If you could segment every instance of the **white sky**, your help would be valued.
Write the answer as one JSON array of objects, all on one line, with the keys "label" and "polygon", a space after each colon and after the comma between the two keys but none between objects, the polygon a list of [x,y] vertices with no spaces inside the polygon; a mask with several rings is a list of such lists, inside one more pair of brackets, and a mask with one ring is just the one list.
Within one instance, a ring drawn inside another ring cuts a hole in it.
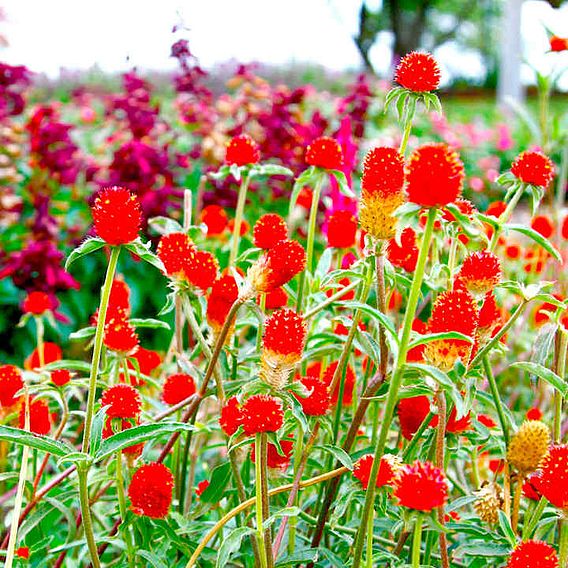
[{"label": "white sky", "polygon": [[[105,71],[120,71],[132,68],[166,70],[175,69],[175,63],[168,55],[174,37],[171,32],[173,25],[183,22],[190,29],[185,35],[189,40],[191,49],[205,67],[230,60],[242,62],[258,61],[275,64],[295,62],[314,62],[336,70],[359,67],[360,58],[351,38],[356,29],[360,0],[0,0],[8,21],[0,23],[0,33],[6,35],[10,45],[0,51],[0,58],[12,64],[25,64],[33,70],[56,77],[61,69],[87,69],[96,64]],[[554,11],[548,4],[534,0],[526,0],[523,10],[523,32],[526,56],[531,63],[544,70],[550,58],[542,55],[548,45],[542,22],[562,36],[568,36],[568,5]],[[443,66],[449,71],[454,68],[472,75],[478,74],[480,65],[475,55],[460,53],[448,45],[439,55]],[[383,34],[371,54],[378,70],[387,70],[389,65],[389,37]]]}]

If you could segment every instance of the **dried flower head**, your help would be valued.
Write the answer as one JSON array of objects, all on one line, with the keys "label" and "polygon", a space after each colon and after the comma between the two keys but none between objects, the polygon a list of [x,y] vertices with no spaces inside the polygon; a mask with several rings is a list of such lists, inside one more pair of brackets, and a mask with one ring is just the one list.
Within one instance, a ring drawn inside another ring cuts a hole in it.
[{"label": "dried flower head", "polygon": [[479,490],[475,492],[476,498],[474,505],[474,509],[482,521],[488,524],[493,525],[497,523],[499,519],[499,510],[501,510],[504,502],[503,492],[500,486],[493,482],[488,482],[482,486]]},{"label": "dried flower head", "polygon": [[260,151],[257,143],[247,134],[242,134],[231,139],[227,146],[225,161],[226,163],[241,166],[258,163],[260,159]]},{"label": "dried flower head", "polygon": [[440,69],[437,62],[430,53],[419,52],[413,51],[404,56],[397,67],[395,74],[395,81],[403,87],[415,92],[427,92],[436,90],[439,86],[441,75]]},{"label": "dried flower head", "polygon": [[131,510],[138,515],[144,515],[153,518],[163,518],[167,516],[172,499],[173,494],[174,480],[173,474],[168,467],[161,463],[156,462],[141,466],[134,474],[129,487],[128,494],[132,504]]},{"label": "dried flower head", "polygon": [[429,462],[424,462],[416,461],[411,465],[403,465],[395,479],[395,486],[394,494],[398,499],[400,505],[415,510],[429,512],[443,505],[447,499],[447,483],[443,471]]},{"label": "dried flower head", "polygon": [[388,194],[363,192],[360,200],[359,223],[364,232],[377,239],[386,240],[393,238],[396,233],[396,229],[397,219],[394,215],[395,211],[404,203],[404,196],[403,192]]},{"label": "dried flower head", "polygon": [[121,418],[125,419],[134,418],[140,414],[142,402],[139,392],[133,387],[124,383],[120,383],[109,388],[102,393],[101,406],[108,406],[106,413],[110,418]]},{"label": "dried flower head", "polygon": [[279,242],[287,239],[288,232],[288,228],[284,219],[279,214],[268,213],[259,218],[253,229],[253,241],[255,246],[264,249],[269,249],[276,245]]},{"label": "dried flower head", "polygon": [[536,470],[548,452],[548,448],[550,441],[550,430],[547,425],[540,421],[534,420],[528,420],[523,422],[519,429],[511,438],[507,455],[508,460],[520,474],[524,476]]},{"label": "dried flower head", "polygon": [[516,178],[525,183],[543,187],[546,188],[551,182],[554,176],[554,164],[547,156],[540,152],[536,151],[524,151],[516,158],[511,167],[511,171]]},{"label": "dried flower head", "polygon": [[341,169],[343,162],[343,152],[339,143],[334,138],[324,136],[318,138],[308,145],[306,152],[306,161],[308,165],[333,170]]}]

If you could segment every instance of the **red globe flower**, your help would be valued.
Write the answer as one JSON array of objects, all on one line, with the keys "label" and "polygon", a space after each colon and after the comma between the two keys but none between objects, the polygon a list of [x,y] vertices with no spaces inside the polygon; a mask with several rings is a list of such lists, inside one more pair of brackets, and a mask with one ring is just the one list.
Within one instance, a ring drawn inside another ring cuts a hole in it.
[{"label": "red globe flower", "polygon": [[196,392],[196,387],[194,379],[190,375],[182,373],[177,373],[167,377],[164,383],[162,393],[162,399],[165,404],[174,405],[191,396]]},{"label": "red globe flower", "polygon": [[294,393],[294,395],[300,403],[305,414],[309,416],[322,416],[327,413],[331,405],[331,398],[327,384],[315,376],[309,376],[298,379],[310,393],[305,397],[301,395]]},{"label": "red globe flower", "polygon": [[275,311],[266,321],[264,327],[263,344],[263,348],[272,358],[289,360],[292,362],[298,361],[301,357],[305,342],[307,331],[307,327],[302,317],[294,311],[289,309]]},{"label": "red globe flower", "polygon": [[424,462],[416,461],[411,465],[404,465],[400,470],[396,478],[394,494],[398,499],[400,505],[415,510],[429,512],[436,508],[443,506],[447,499],[447,483],[443,471],[429,462]]},{"label": "red globe flower", "polygon": [[[140,374],[149,376],[155,369],[159,367],[162,361],[162,358],[158,352],[141,347],[139,347],[135,353],[130,357],[135,360],[136,360]],[[134,369],[135,367],[132,362],[128,361],[129,368]]]},{"label": "red globe flower", "polygon": [[23,312],[35,315],[40,315],[55,308],[51,298],[47,293],[39,291],[29,292],[24,301],[22,307]]},{"label": "red globe flower", "polygon": [[69,383],[72,377],[71,372],[65,369],[58,369],[50,372],[50,378],[53,383],[57,386],[63,386],[68,383]]},{"label": "red globe flower", "polygon": [[243,413],[236,396],[234,396],[228,399],[224,407],[222,408],[219,422],[222,429],[227,436],[232,436],[243,422]]},{"label": "red globe flower", "polygon": [[17,549],[16,549],[15,553],[17,557],[21,558],[26,560],[30,558],[30,551],[28,547],[24,546]]},{"label": "red globe flower", "polygon": [[265,306],[266,310],[272,310],[284,308],[288,302],[288,293],[281,287],[266,293],[265,298]]},{"label": "red globe flower", "polygon": [[206,316],[209,324],[215,332],[219,333],[232,306],[238,296],[238,287],[234,278],[231,274],[224,274],[213,283],[211,291],[208,298]]},{"label": "red globe flower", "polygon": [[[286,470],[290,463],[290,459],[294,445],[293,441],[287,440],[281,440],[280,443],[283,455],[280,454],[275,444],[268,443],[267,448],[267,467],[271,469],[282,471]],[[251,461],[256,464],[256,453],[254,444],[251,453]]]},{"label": "red globe flower", "polygon": [[138,515],[144,515],[153,518],[163,518],[167,516],[172,499],[174,483],[174,478],[169,468],[161,463],[152,463],[141,466],[134,474],[129,487],[128,494],[132,504],[131,510]]},{"label": "red globe flower", "polygon": [[216,258],[211,252],[197,250],[194,256],[188,258],[184,268],[184,272],[187,279],[192,285],[204,291],[211,287],[217,278],[219,266]]},{"label": "red globe flower", "polygon": [[157,255],[163,263],[166,270],[166,274],[171,277],[183,277],[185,268],[187,264],[195,255],[197,249],[188,236],[184,233],[170,233],[170,234],[162,236],[157,248]]},{"label": "red globe flower", "polygon": [[254,395],[246,400],[242,406],[242,423],[245,434],[248,436],[258,433],[269,432],[275,432],[279,430],[283,423],[283,411],[281,402],[277,398],[267,395]]},{"label": "red globe flower", "polygon": [[[342,404],[343,406],[350,405],[352,401],[356,378],[352,366],[348,365],[345,371],[345,375]],[[337,361],[327,366],[322,379],[328,388],[331,388],[332,381],[339,362]],[[340,381],[338,383],[331,393],[331,402],[334,406],[337,404],[340,390]]]},{"label": "red globe flower", "polygon": [[105,346],[109,349],[116,352],[126,354],[132,354],[138,348],[139,340],[134,327],[129,323],[128,319],[119,312],[114,314],[111,320],[108,319],[104,329],[104,336],[103,341]]},{"label": "red globe flower", "polygon": [[376,147],[368,152],[364,159],[363,166],[363,171],[361,181],[361,187],[363,191],[371,194],[378,193],[385,195],[397,194],[402,191],[405,179],[404,164],[404,159],[400,153],[395,149],[390,147]]},{"label": "red globe flower", "polygon": [[279,242],[287,239],[288,233],[288,229],[285,221],[280,215],[269,213],[262,216],[255,224],[253,230],[253,242],[256,247],[264,249],[270,249]]},{"label": "red globe flower", "polygon": [[[382,457],[380,464],[375,487],[379,488],[393,483],[397,474],[401,467],[400,461],[395,455],[387,454]],[[366,490],[369,484],[371,470],[375,457],[371,454],[367,454],[358,460],[355,465],[353,470],[353,474],[361,483],[362,487]]]},{"label": "red globe flower", "polygon": [[353,214],[349,211],[345,210],[337,210],[328,217],[327,232],[328,247],[341,248],[350,248],[354,246],[356,241],[357,221]]},{"label": "red globe flower", "polygon": [[307,147],[306,154],[306,161],[308,165],[333,170],[339,170],[343,165],[343,154],[341,146],[335,139],[323,136],[316,139]]},{"label": "red globe flower", "polygon": [[568,50],[568,38],[558,37],[560,36],[552,35],[549,40],[550,47],[550,51],[555,52],[560,52]]},{"label": "red globe flower", "polygon": [[[130,290],[128,285],[120,277],[113,279],[106,318],[106,324],[118,313],[122,317],[128,317],[130,314]],[[90,319],[90,324],[95,327],[98,321],[98,308],[97,310]]]},{"label": "red globe flower", "polygon": [[227,146],[225,161],[228,164],[240,166],[259,163],[260,158],[260,151],[258,146],[254,140],[247,134],[242,134],[231,139]]},{"label": "red globe flower", "polygon": [[228,226],[228,219],[226,211],[221,206],[215,205],[208,205],[201,211],[200,218],[201,222],[207,226],[207,236],[214,236],[222,234]]},{"label": "red globe flower", "polygon": [[534,217],[531,221],[531,228],[540,234],[547,239],[551,237],[554,233],[554,225],[552,221],[548,216],[544,215],[539,215]]},{"label": "red globe flower", "polygon": [[107,406],[106,415],[112,418],[121,418],[125,419],[134,418],[140,414],[142,401],[140,395],[136,389],[126,384],[120,383],[109,388],[103,392],[101,400],[101,406]]},{"label": "red globe flower", "polygon": [[461,194],[464,177],[464,167],[457,153],[443,143],[439,143],[421,146],[414,151],[408,160],[406,173],[408,200],[425,207],[440,207],[455,201]]},{"label": "red globe flower", "polygon": [[[419,396],[415,397],[404,398],[400,400],[397,407],[397,411],[402,433],[405,439],[410,440],[426,418],[431,409],[429,400],[427,396]],[[437,423],[437,417],[434,416],[428,426],[435,426]]]},{"label": "red globe flower", "polygon": [[489,251],[485,250],[478,252],[473,252],[465,259],[459,272],[458,277],[468,290],[473,293],[481,294],[485,294],[491,291],[500,281],[502,274],[501,264],[497,256]]},{"label": "red globe flower", "polygon": [[14,405],[19,401],[21,397],[15,397],[15,394],[24,387],[24,382],[20,370],[16,367],[12,365],[2,365],[0,368],[0,407],[10,407]]},{"label": "red globe flower", "polygon": [[412,52],[402,58],[396,70],[394,80],[406,89],[416,92],[427,92],[436,90],[439,86],[441,75],[438,64],[434,58],[430,53]]},{"label": "red globe flower", "polygon": [[97,235],[111,245],[120,245],[129,243],[137,238],[140,228],[142,216],[138,198],[127,189],[117,186],[101,190],[96,197],[92,209],[94,227]]},{"label": "red globe flower", "polygon": [[543,414],[541,410],[537,407],[532,407],[526,412],[526,416],[527,420],[542,420]]},{"label": "red globe flower", "polygon": [[535,488],[555,506],[564,510],[568,509],[568,444],[558,444],[551,447],[548,454],[545,456],[541,464],[539,477],[535,479],[534,484]]},{"label": "red globe flower", "polygon": [[522,182],[546,188],[551,182],[554,176],[555,167],[552,161],[541,152],[533,151],[524,151],[516,158],[511,167],[511,172]]},{"label": "red globe flower", "polygon": [[408,272],[414,272],[418,258],[418,248],[416,242],[416,233],[412,228],[408,227],[403,230],[400,236],[400,244],[397,243],[396,239],[390,239],[388,244],[387,255],[390,262],[395,266],[402,268]]},{"label": "red globe flower", "polygon": [[490,203],[485,213],[488,216],[492,216],[498,218],[503,214],[506,209],[506,204],[502,201],[495,201]]},{"label": "red globe flower", "polygon": [[[47,402],[41,399],[35,399],[30,396],[29,403],[30,426],[29,431],[40,435],[49,435],[51,428],[51,416]],[[26,404],[22,402],[19,413],[19,429],[25,429],[25,410]]]},{"label": "red globe flower", "polygon": [[519,543],[511,555],[507,564],[506,568],[558,568],[559,562],[555,549],[553,547],[542,541],[529,540]]}]

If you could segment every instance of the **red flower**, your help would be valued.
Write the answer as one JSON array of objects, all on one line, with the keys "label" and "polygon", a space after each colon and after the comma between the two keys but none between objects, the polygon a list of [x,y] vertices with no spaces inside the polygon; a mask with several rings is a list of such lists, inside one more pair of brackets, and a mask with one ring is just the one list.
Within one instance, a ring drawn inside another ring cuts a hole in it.
[{"label": "red flower", "polygon": [[550,47],[550,51],[555,52],[559,52],[563,51],[568,50],[568,38],[564,38],[554,35],[549,38]]},{"label": "red flower", "polygon": [[560,509],[568,509],[568,444],[558,444],[552,446],[547,454],[541,463],[540,470],[540,476],[534,480],[534,485],[537,490],[552,504]]},{"label": "red flower", "polygon": [[24,546],[25,547],[20,547],[15,551],[15,555],[20,558],[28,560],[30,556],[30,551],[28,547]]},{"label": "red flower", "polygon": [[408,200],[425,207],[443,206],[453,202],[460,197],[464,178],[464,167],[457,153],[443,143],[436,143],[422,146],[416,149],[408,160],[406,173]]},{"label": "red flower", "polygon": [[282,308],[286,306],[288,302],[288,293],[281,287],[266,293],[265,298],[265,308],[268,310],[273,310]]},{"label": "red flower", "polygon": [[[326,290],[326,295],[328,298],[340,291],[344,288],[350,285],[351,283],[348,277],[345,277],[338,280],[337,283],[341,286],[333,286],[335,288]],[[340,297],[340,301],[345,301],[353,299],[355,297],[355,293],[353,289]]]},{"label": "red flower", "polygon": [[455,407],[451,411],[446,427],[446,432],[451,433],[460,433],[471,429],[471,418],[469,412],[464,416],[457,420],[457,411]]},{"label": "red flower", "polygon": [[[138,418],[134,421],[127,419],[119,419],[106,416],[102,434],[103,439],[107,439],[116,433],[129,429],[135,426],[139,425]],[[144,442],[123,448],[122,452],[127,455],[137,457],[142,453],[144,446]],[[118,422],[118,427],[116,431],[113,429],[117,427]]]},{"label": "red flower", "polygon": [[55,309],[51,297],[47,293],[39,291],[29,292],[24,301],[22,307],[23,312],[35,315],[40,315],[46,312]]},{"label": "red flower", "polygon": [[306,338],[307,328],[302,317],[294,311],[289,309],[275,311],[266,321],[264,327],[263,344],[263,348],[274,357],[291,359],[295,361],[300,359],[302,354]]},{"label": "red flower", "polygon": [[500,217],[506,209],[506,204],[502,201],[495,201],[490,203],[485,213],[488,216],[492,216],[496,218]]},{"label": "red flower", "polygon": [[350,248],[355,245],[357,226],[357,220],[350,211],[344,210],[337,210],[329,216],[327,227],[327,239],[329,247],[342,248]]},{"label": "red flower", "polygon": [[328,411],[331,404],[331,398],[327,384],[315,376],[308,376],[298,379],[310,393],[306,397],[293,393],[302,406],[304,413],[309,416],[324,416]]},{"label": "red flower", "polygon": [[[118,313],[122,317],[128,317],[130,314],[130,290],[127,284],[120,277],[113,279],[106,318],[106,324]],[[92,326],[96,326],[98,321],[98,308],[97,310],[90,319],[90,323]]]},{"label": "red flower", "polygon": [[[282,471],[286,470],[289,464],[294,444],[293,441],[287,440],[281,440],[280,443],[283,455],[280,454],[275,444],[268,443],[267,448],[267,464],[268,468]],[[254,464],[256,461],[256,455],[255,446],[253,446],[251,454],[251,460]]]},{"label": "red flower", "polygon": [[543,416],[543,414],[541,410],[537,407],[532,407],[526,412],[526,416],[527,420],[541,420]]},{"label": "red flower", "polygon": [[536,501],[540,500],[541,496],[540,492],[536,488],[534,484],[535,480],[540,476],[540,472],[536,471],[527,476],[522,488],[523,490],[523,495],[529,499]]},{"label": "red flower", "polygon": [[362,190],[371,194],[378,193],[385,195],[397,194],[402,191],[405,179],[404,166],[404,159],[400,153],[395,149],[390,147],[376,147],[368,152],[364,159],[361,186]]},{"label": "red flower", "polygon": [[222,234],[228,226],[228,219],[227,214],[221,206],[215,205],[208,205],[201,211],[200,218],[201,222],[207,226],[207,236],[214,236]]},{"label": "red flower", "polygon": [[270,249],[279,242],[287,239],[288,233],[288,229],[285,221],[280,215],[276,214],[268,213],[259,218],[253,229],[253,242],[256,247],[264,249]]},{"label": "red flower", "polygon": [[402,58],[396,70],[394,80],[406,89],[416,92],[427,92],[436,90],[439,86],[441,75],[438,64],[434,58],[430,53],[417,52],[413,51]]},{"label": "red flower", "polygon": [[[396,475],[400,469],[400,461],[393,455],[387,454],[382,457],[380,464],[375,487],[379,488],[385,485],[391,485],[395,479]],[[367,454],[358,460],[355,465],[353,470],[353,474],[361,483],[363,488],[367,490],[369,483],[371,470],[374,460],[373,454]]]},{"label": "red flower", "polygon": [[521,249],[519,245],[515,244],[512,244],[507,246],[505,250],[505,254],[508,258],[512,260],[516,260],[520,258],[521,254]]},{"label": "red flower", "polygon": [[51,372],[50,377],[51,381],[57,386],[63,386],[68,383],[69,383],[72,377],[71,372],[65,369],[59,369]]},{"label": "red flower", "polygon": [[308,165],[333,170],[340,170],[343,164],[343,154],[341,146],[335,139],[323,136],[316,139],[307,147],[306,154],[306,161]]},{"label": "red flower", "polygon": [[245,401],[242,407],[242,423],[244,431],[247,436],[258,433],[267,432],[275,432],[279,430],[283,423],[283,411],[281,402],[276,398],[266,395],[254,395]]},{"label": "red flower", "polygon": [[[424,358],[423,356],[424,350],[425,345],[423,344],[412,348],[408,351],[407,356],[407,362],[423,362]],[[412,331],[414,331],[421,335],[426,334],[428,330],[427,328],[427,324],[418,318],[414,318],[412,325]]]},{"label": "red flower", "polygon": [[542,541],[529,540],[519,543],[511,555],[507,564],[506,568],[558,568],[559,562],[555,549],[553,547]]},{"label": "red flower", "polygon": [[[44,363],[46,365],[50,363],[58,361],[62,359],[62,351],[60,346],[52,342],[45,342],[43,347]],[[25,370],[32,370],[41,367],[39,353],[37,347],[25,361],[24,366]]]},{"label": "red flower", "polygon": [[0,368],[0,407],[10,407],[14,405],[19,401],[21,397],[16,398],[15,394],[24,387],[23,379],[20,370],[16,367],[12,365],[2,365]]},{"label": "red flower", "polygon": [[[149,376],[161,363],[162,361],[160,354],[155,351],[140,347],[139,347],[135,353],[130,357],[136,360],[140,374]],[[128,361],[129,368],[134,369],[134,364]]]},{"label": "red flower", "polygon": [[[402,433],[405,439],[411,440],[413,436],[425,419],[430,411],[430,402],[427,396],[417,396],[401,399],[398,404],[397,411]],[[434,426],[437,422],[437,417],[434,416],[428,426]]]},{"label": "red flower", "polygon": [[134,327],[129,322],[121,313],[116,313],[112,319],[108,319],[104,329],[104,345],[109,349],[120,353],[129,354],[133,353],[138,348],[139,340]]},{"label": "red flower", "polygon": [[554,225],[552,221],[548,216],[544,215],[538,215],[533,218],[531,222],[531,228],[547,239],[551,237],[554,233]]},{"label": "red flower", "polygon": [[[342,405],[345,406],[351,404],[352,400],[356,377],[351,365],[347,365],[345,372],[345,376],[343,394]],[[337,361],[327,366],[322,379],[325,384],[330,388],[336,370],[339,362]],[[340,390],[340,380],[331,393],[331,401],[334,406],[337,404]]]},{"label": "red flower", "polygon": [[304,248],[298,242],[290,240],[285,240],[278,243],[266,252],[249,270],[247,275],[254,289],[258,292],[269,292],[284,285],[305,268],[306,260],[306,254]]},{"label": "red flower", "polygon": [[[248,222],[244,219],[242,219],[241,222],[239,229],[239,236],[243,236],[247,234],[250,228],[250,226]],[[234,233],[235,223],[235,219],[230,219],[227,225],[227,228],[230,233]]]},{"label": "red flower", "polygon": [[162,393],[162,399],[165,404],[174,405],[184,400],[196,392],[196,386],[194,380],[189,374],[179,373],[167,377],[164,383]]},{"label": "red flower", "polygon": [[193,257],[189,259],[184,268],[185,274],[190,283],[196,287],[204,291],[211,287],[217,278],[219,266],[216,257],[211,253],[207,251],[202,251],[198,250]]},{"label": "red flower", "polygon": [[547,187],[554,177],[554,164],[549,158],[540,152],[534,151],[524,151],[516,158],[511,167],[511,172],[522,182],[538,186]]},{"label": "red flower", "polygon": [[491,291],[500,281],[502,274],[501,264],[497,256],[489,251],[485,250],[478,252],[474,252],[467,256],[463,263],[458,276],[468,290],[473,293],[481,294],[485,294]]},{"label": "red flower", "polygon": [[129,385],[120,383],[109,388],[103,392],[101,400],[101,406],[108,406],[106,413],[110,418],[123,418],[125,419],[137,417],[141,411],[141,397],[137,390]]},{"label": "red flower", "polygon": [[424,462],[416,461],[411,465],[404,465],[396,477],[394,494],[398,499],[400,505],[411,509],[422,511],[429,512],[436,508],[443,506],[447,499],[447,484],[443,471],[429,462]]},{"label": "red flower", "polygon": [[174,483],[174,478],[169,468],[161,463],[152,463],[141,466],[134,474],[129,487],[128,494],[132,504],[132,511],[138,515],[144,515],[153,518],[163,518],[167,516],[172,499]]},{"label": "red flower", "polygon": [[219,422],[222,429],[227,436],[232,436],[243,422],[243,413],[236,396],[234,396],[228,399],[224,407],[222,408]]},{"label": "red flower", "polygon": [[225,161],[226,164],[241,166],[258,163],[260,159],[260,151],[258,146],[254,140],[247,134],[242,134],[231,139],[227,146]]},{"label": "red flower", "polygon": [[[49,435],[51,428],[51,418],[47,402],[41,399],[35,399],[30,396],[29,403],[30,425],[29,431],[41,435]],[[25,410],[26,404],[22,402],[19,413],[19,428],[24,430],[25,424]]]},{"label": "red flower", "polygon": [[195,493],[197,497],[200,497],[205,490],[209,487],[210,483],[208,480],[204,480],[199,483],[198,484]]},{"label": "red flower", "polygon": [[185,233],[171,233],[161,237],[157,249],[157,255],[164,265],[167,275],[171,277],[182,277],[186,266],[196,254],[196,247]]},{"label": "red flower", "polygon": [[412,228],[408,227],[403,230],[400,236],[400,246],[395,239],[390,239],[388,244],[387,253],[389,261],[395,266],[402,268],[408,272],[412,272],[415,270],[419,252],[416,243],[416,233]]},{"label": "red flower", "polygon": [[141,223],[141,211],[138,198],[127,189],[114,186],[100,191],[94,201],[92,212],[95,230],[98,236],[111,245],[118,245],[130,243],[137,238]]},{"label": "red flower", "polygon": [[231,308],[238,296],[238,288],[233,276],[229,274],[224,274],[217,279],[213,284],[207,303],[207,310],[206,315],[208,323],[216,332],[220,331]]}]

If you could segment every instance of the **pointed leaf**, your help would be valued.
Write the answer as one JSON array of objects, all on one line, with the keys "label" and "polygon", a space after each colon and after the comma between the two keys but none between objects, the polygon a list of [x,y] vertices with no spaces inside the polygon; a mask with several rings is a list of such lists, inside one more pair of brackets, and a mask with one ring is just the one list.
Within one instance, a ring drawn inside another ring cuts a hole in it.
[{"label": "pointed leaf", "polygon": [[67,258],[65,264],[65,270],[67,271],[73,262],[80,258],[98,250],[108,244],[101,238],[96,237],[94,238],[90,238],[85,241],[71,252]]}]

